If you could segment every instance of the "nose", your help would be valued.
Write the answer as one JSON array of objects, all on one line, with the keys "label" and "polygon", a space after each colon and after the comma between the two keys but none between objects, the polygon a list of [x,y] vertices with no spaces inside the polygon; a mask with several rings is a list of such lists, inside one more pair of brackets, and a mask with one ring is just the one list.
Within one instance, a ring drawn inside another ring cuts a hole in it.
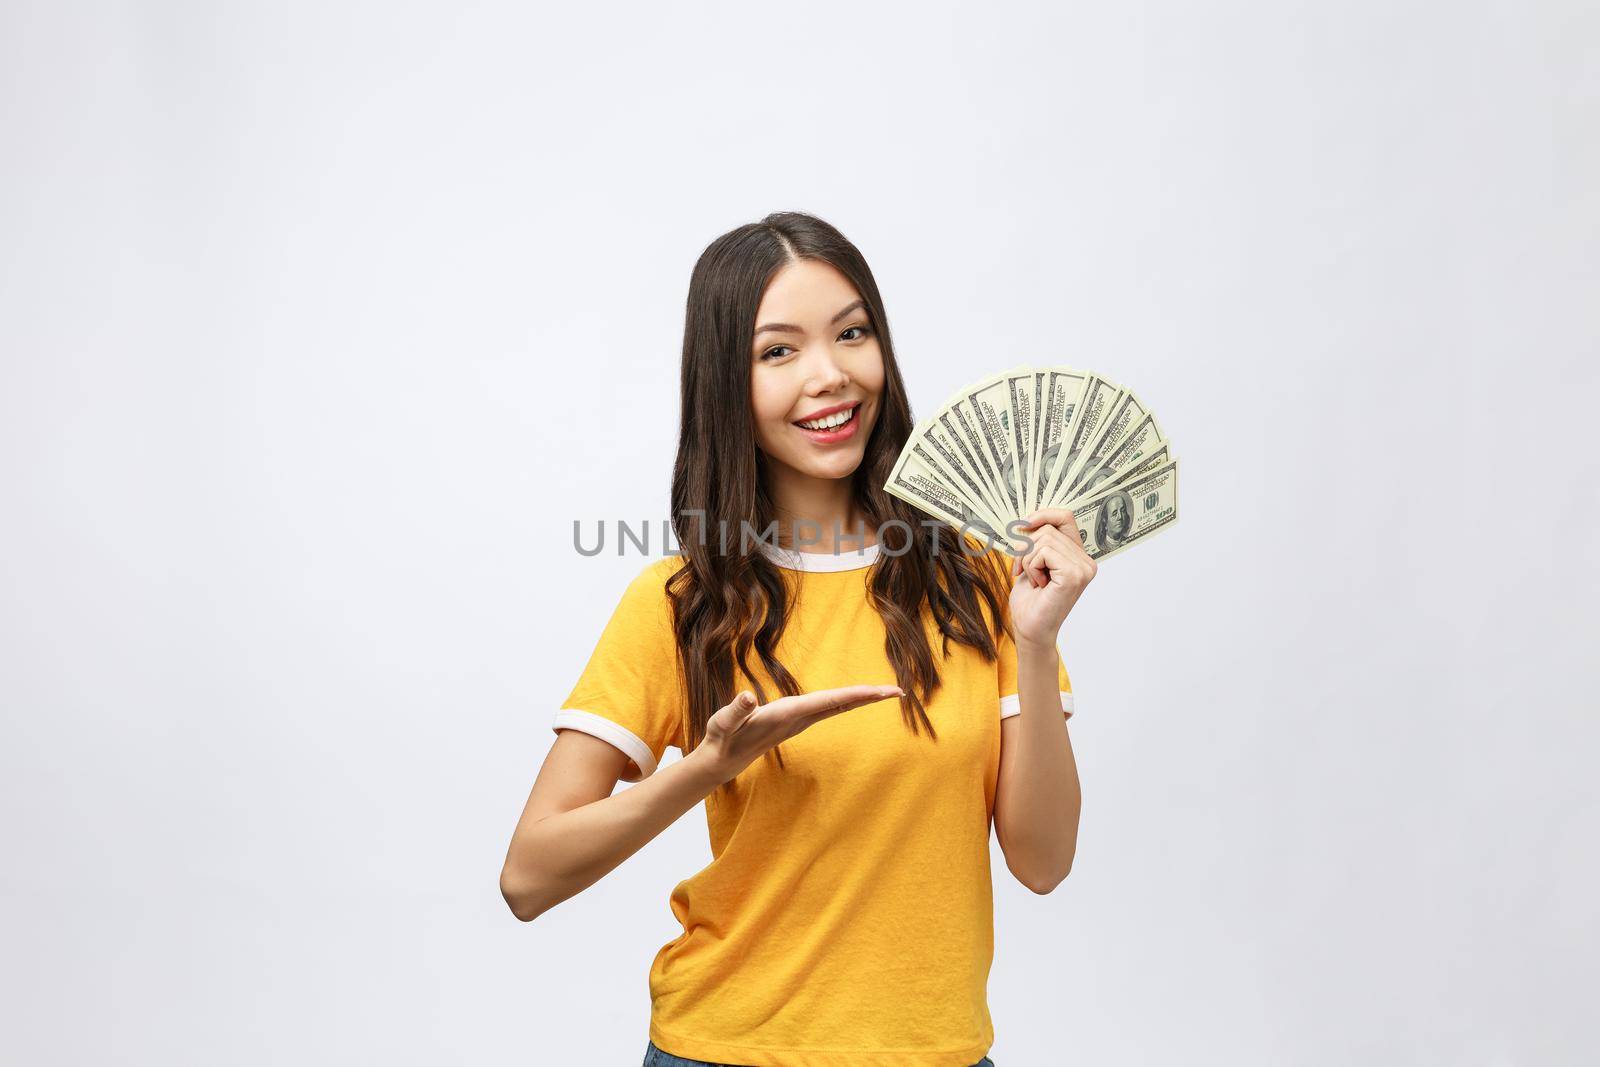
[{"label": "nose", "polygon": [[820,346],[814,350],[811,363],[808,368],[807,391],[809,395],[824,395],[841,389],[849,383],[849,377],[832,352],[827,346]]}]

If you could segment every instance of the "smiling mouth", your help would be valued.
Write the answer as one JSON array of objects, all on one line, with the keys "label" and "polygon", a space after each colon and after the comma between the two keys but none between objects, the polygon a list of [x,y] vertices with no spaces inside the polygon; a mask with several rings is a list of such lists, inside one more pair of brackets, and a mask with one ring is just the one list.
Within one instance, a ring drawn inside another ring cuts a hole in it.
[{"label": "smiling mouth", "polygon": [[795,426],[814,431],[829,431],[836,430],[853,422],[861,406],[859,402],[845,411],[838,412],[818,419],[794,422]]}]

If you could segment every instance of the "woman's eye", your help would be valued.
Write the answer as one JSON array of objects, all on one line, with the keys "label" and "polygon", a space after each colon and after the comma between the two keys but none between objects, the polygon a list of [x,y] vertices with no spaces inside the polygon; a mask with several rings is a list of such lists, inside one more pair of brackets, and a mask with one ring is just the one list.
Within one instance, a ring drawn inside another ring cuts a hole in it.
[{"label": "woman's eye", "polygon": [[[853,326],[840,333],[840,340],[855,341],[861,340],[870,335],[871,329],[867,326]],[[777,345],[763,352],[758,356],[758,360],[765,361],[780,359],[793,350],[789,346]]]}]

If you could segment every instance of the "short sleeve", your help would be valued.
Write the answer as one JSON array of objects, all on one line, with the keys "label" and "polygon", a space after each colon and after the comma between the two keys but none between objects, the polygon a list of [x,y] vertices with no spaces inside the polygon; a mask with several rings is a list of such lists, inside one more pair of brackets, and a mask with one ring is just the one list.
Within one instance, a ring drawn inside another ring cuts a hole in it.
[{"label": "short sleeve", "polygon": [[671,558],[650,564],[630,582],[603,629],[596,645],[576,684],[553,718],[552,730],[574,729],[602,739],[623,752],[630,761],[620,780],[637,783],[655,772],[668,746],[682,748],[682,687],[666,581],[671,572]]},{"label": "short sleeve", "polygon": [[[1011,633],[1003,633],[998,646],[999,706],[1001,719],[1020,714],[1021,710],[1017,666],[1017,649]],[[1071,718],[1075,709],[1070,679],[1058,649],[1057,654],[1057,668],[1058,686],[1063,712],[1066,718]]]}]

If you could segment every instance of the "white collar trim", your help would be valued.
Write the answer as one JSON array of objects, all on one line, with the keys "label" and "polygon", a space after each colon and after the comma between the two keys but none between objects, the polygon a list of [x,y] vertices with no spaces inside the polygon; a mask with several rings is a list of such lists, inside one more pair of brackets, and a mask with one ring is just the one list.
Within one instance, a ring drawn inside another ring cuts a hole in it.
[{"label": "white collar trim", "polygon": [[811,552],[801,552],[772,545],[765,541],[759,541],[759,548],[767,557],[780,566],[795,570],[818,572],[836,572],[862,569],[872,565],[879,553],[879,545],[875,543],[860,549],[848,550],[837,553]]}]

